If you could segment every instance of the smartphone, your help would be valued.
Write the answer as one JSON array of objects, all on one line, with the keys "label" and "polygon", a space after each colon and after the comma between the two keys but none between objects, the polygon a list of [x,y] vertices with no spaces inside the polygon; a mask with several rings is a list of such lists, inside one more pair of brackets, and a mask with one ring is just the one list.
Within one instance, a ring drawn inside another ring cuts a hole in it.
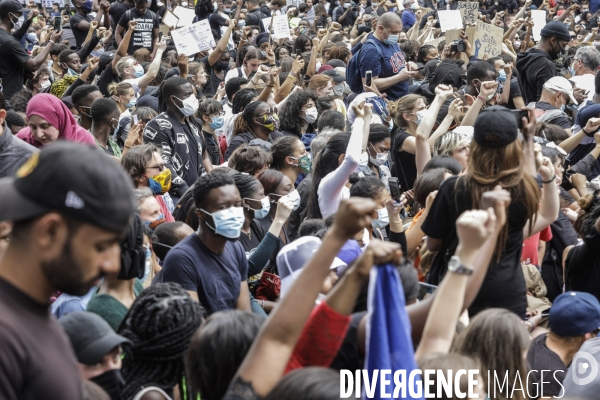
[{"label": "smartphone", "polygon": [[138,119],[137,115],[133,115],[133,124],[136,125],[138,124]]},{"label": "smartphone", "polygon": [[398,179],[394,177],[390,177],[389,179],[388,177],[388,183],[391,197],[396,203],[400,202],[401,193],[400,192],[400,187],[398,181]]},{"label": "smartphone", "polygon": [[298,56],[302,56],[302,53],[301,49],[296,49],[296,54],[297,58]]},{"label": "smartphone", "polygon": [[514,114],[517,121],[517,124],[519,129],[522,129],[522,119],[523,117],[528,118],[528,111],[526,110],[509,110]]},{"label": "smartphone", "polygon": [[421,282],[419,282],[419,291],[417,296],[417,300],[421,301],[430,296],[434,294],[438,287],[437,286]]},{"label": "smartphone", "polygon": [[366,71],[365,80],[365,85],[369,87],[372,85],[372,72],[373,71],[370,70]]},{"label": "smartphone", "polygon": [[62,17],[60,16],[56,16],[54,19],[54,25],[53,27],[55,31],[61,31],[62,27]]}]

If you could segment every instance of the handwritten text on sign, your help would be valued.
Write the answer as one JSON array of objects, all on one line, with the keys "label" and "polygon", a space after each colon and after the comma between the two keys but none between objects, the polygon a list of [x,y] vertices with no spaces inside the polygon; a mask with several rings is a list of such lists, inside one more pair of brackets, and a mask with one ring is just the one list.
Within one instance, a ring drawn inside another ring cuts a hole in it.
[{"label": "handwritten text on sign", "polygon": [[[291,38],[288,20],[286,15],[282,15],[273,17],[272,37],[276,39]],[[269,32],[271,29],[270,25],[271,23],[271,18],[264,18],[262,21],[266,31]]]},{"label": "handwritten text on sign", "polygon": [[171,34],[178,52],[180,54],[184,54],[190,56],[202,51],[208,50],[216,46],[214,38],[211,32],[211,28],[207,19],[206,19],[189,26],[172,31]]},{"label": "handwritten text on sign", "polygon": [[476,58],[482,60],[487,55],[486,59],[497,56],[501,54],[502,48],[503,29],[480,21],[477,22],[477,27],[474,38],[474,54]]},{"label": "handwritten text on sign", "polygon": [[463,25],[466,26],[476,23],[478,15],[479,9],[479,3],[475,1],[471,2],[467,2],[459,1],[458,4],[458,9],[461,14]]}]

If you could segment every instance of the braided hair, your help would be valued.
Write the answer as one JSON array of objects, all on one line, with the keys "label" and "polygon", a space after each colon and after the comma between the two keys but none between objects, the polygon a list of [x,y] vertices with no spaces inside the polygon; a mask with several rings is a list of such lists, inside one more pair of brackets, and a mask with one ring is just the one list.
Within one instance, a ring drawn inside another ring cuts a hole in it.
[{"label": "braided hair", "polygon": [[143,387],[156,386],[170,393],[175,385],[182,382],[184,371],[184,357],[190,342],[191,338],[203,321],[203,310],[201,305],[190,297],[185,290],[175,283],[162,283],[148,287],[137,297],[120,326],[119,334],[133,341],[133,346],[124,346],[124,358],[121,370],[126,383],[122,393],[124,399],[132,399]]},{"label": "braided hair", "polygon": [[166,80],[161,83],[158,90],[158,94],[159,112],[165,112],[167,109],[167,104],[168,100],[171,96],[175,95],[181,91],[181,86],[190,82],[186,79],[182,78],[178,76],[174,76]]},{"label": "braided hair", "polygon": [[248,198],[252,198],[252,194],[258,189],[262,186],[259,180],[252,175],[244,174],[239,173],[233,176],[237,188],[239,192],[242,199]]},{"label": "braided hair", "polygon": [[254,117],[257,108],[261,105],[266,103],[262,101],[254,101],[246,106],[241,114],[235,119],[233,133],[234,136],[245,132],[252,132],[250,126]]},{"label": "braided hair", "polygon": [[425,45],[421,46],[417,54],[417,62],[425,64],[426,63],[425,58],[429,52],[430,50],[435,48],[435,46],[431,45]]}]

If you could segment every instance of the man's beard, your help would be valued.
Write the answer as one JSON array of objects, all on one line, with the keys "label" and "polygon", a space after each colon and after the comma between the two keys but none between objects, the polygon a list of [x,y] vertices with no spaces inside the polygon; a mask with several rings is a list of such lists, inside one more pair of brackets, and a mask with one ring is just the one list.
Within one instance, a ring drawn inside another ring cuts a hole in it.
[{"label": "man's beard", "polygon": [[42,262],[41,266],[42,270],[52,285],[61,292],[77,296],[84,296],[94,286],[94,282],[102,277],[102,273],[87,282],[84,282],[83,272],[86,268],[77,264],[72,255],[71,242],[70,237],[64,247],[61,255],[53,260]]}]

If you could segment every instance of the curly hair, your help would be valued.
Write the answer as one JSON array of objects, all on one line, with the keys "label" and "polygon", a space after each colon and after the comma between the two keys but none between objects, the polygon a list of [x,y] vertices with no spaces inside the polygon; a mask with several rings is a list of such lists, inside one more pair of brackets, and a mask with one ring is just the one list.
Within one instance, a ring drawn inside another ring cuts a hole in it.
[{"label": "curly hair", "polygon": [[258,172],[268,168],[272,161],[271,153],[264,150],[258,146],[242,145],[232,152],[228,160],[228,166],[237,171],[254,175]]},{"label": "curly hair", "polygon": [[334,46],[330,51],[329,60],[337,59],[347,63],[349,59],[352,55],[351,51],[346,47],[336,46]]},{"label": "curly hair", "polygon": [[121,371],[126,382],[122,392],[124,399],[131,399],[144,387],[153,385],[170,392],[178,382],[183,389],[184,365],[184,357],[192,337],[203,321],[203,309],[199,302],[193,300],[185,290],[175,283],[159,283],[144,290],[133,303],[120,326],[119,334],[132,341],[133,346],[124,346],[124,357]]},{"label": "curly hair", "polygon": [[260,105],[265,104],[269,104],[262,101],[254,101],[249,104],[245,107],[243,111],[235,120],[234,124],[233,135],[238,135],[238,134],[251,131],[250,127],[255,116],[256,110]]},{"label": "curly hair", "polygon": [[220,187],[230,185],[236,185],[233,177],[225,173],[219,172],[215,172],[213,173],[205,174],[199,177],[193,187],[192,192],[196,208],[204,208],[205,199],[210,195],[211,190]]},{"label": "curly hair", "polygon": [[417,63],[421,63],[425,64],[426,63],[425,58],[431,49],[435,49],[435,46],[431,45],[423,45],[418,51],[416,62],[417,60]]},{"label": "curly hair", "polygon": [[577,218],[574,224],[574,228],[579,235],[583,237],[592,233],[595,228],[594,226],[596,221],[600,216],[600,204],[599,191],[597,191],[593,194],[589,194],[579,199],[577,203],[580,208]]},{"label": "curly hair", "polygon": [[[279,114],[280,118],[280,130],[286,130],[295,134],[300,139],[302,135],[302,127],[305,121],[301,116],[302,114],[302,108],[311,98],[317,104],[317,94],[307,91],[295,91],[289,98]],[[317,120],[314,124],[309,124],[307,131],[312,132],[317,125]]]},{"label": "curly hair", "polygon": [[27,105],[33,96],[31,91],[24,89],[11,96],[10,103],[15,111],[19,112],[26,113]]}]

